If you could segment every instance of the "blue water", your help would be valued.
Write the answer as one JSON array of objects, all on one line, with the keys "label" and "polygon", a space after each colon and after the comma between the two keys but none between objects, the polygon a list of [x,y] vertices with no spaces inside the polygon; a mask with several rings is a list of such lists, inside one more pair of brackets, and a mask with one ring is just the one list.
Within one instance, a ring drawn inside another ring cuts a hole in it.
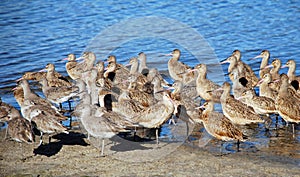
[{"label": "blue water", "polygon": [[[192,1],[188,2],[174,1],[160,1],[156,0],[144,2],[140,1],[109,0],[105,1],[62,1],[58,2],[53,0],[44,1],[40,0],[30,1],[2,0],[0,6],[0,95],[4,101],[18,107],[10,91],[15,85],[14,81],[27,71],[38,71],[50,62],[55,64],[56,70],[66,75],[65,68],[65,63],[57,60],[65,58],[68,53],[74,53],[78,56],[83,52],[95,37],[106,29],[121,22],[132,19],[146,17],[160,17],[175,20],[189,27],[202,36],[215,53],[214,57],[219,61],[229,56],[234,49],[241,49],[243,60],[255,69],[259,67],[261,60],[246,60],[257,55],[264,49],[268,49],[271,53],[271,59],[278,57],[285,63],[289,59],[295,59],[299,69],[300,61],[300,1],[242,1],[236,0],[215,2],[207,1]],[[143,51],[149,56],[151,66],[158,66],[161,71],[166,71],[166,65],[168,58],[158,56],[163,53],[169,53],[175,48],[180,48],[182,52],[182,60],[192,66],[198,63],[197,57],[187,48],[179,43],[163,39],[146,37],[128,41],[117,46],[111,46],[111,50],[98,51],[97,56],[99,60],[110,54],[115,54],[121,63],[126,63],[129,58]],[[176,36],[180,36],[184,39],[188,37],[166,24],[162,33],[171,32]],[[115,36],[101,36],[107,46],[114,43]],[[225,79],[220,77],[212,70],[208,77],[217,79],[220,84]],[[219,72],[226,72],[228,66],[222,66]],[[152,25],[144,26],[145,31],[151,31]],[[189,40],[190,44],[197,45],[194,40]],[[131,34],[121,34],[115,34],[122,36]],[[122,28],[118,29],[122,33]],[[202,44],[198,44],[200,49]],[[298,68],[297,75],[300,73]]]}]

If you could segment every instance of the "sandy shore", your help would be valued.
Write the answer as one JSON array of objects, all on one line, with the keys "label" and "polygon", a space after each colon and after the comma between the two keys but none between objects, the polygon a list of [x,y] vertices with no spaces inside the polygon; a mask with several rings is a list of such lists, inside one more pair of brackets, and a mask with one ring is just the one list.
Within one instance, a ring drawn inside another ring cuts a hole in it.
[{"label": "sandy shore", "polygon": [[[171,143],[172,152],[168,153],[160,152],[161,158],[156,154],[163,146],[167,147],[169,144],[161,142],[158,148],[155,143],[148,143],[143,144],[144,149],[137,146],[123,151],[116,151],[116,144],[107,142],[105,157],[99,157],[99,149],[89,144],[85,136],[78,132],[70,132],[70,135],[59,135],[54,137],[50,144],[41,146],[37,148],[36,145],[21,144],[13,141],[6,140],[1,142],[0,149],[0,176],[296,176],[300,174],[300,166],[299,159],[291,158],[284,156],[274,156],[269,153],[259,152],[239,152],[225,155],[221,155],[217,153],[212,153],[202,148],[195,147],[190,143],[179,144]],[[155,156],[152,160],[144,160],[152,154]],[[4,137],[4,131],[1,131],[1,137]]]}]

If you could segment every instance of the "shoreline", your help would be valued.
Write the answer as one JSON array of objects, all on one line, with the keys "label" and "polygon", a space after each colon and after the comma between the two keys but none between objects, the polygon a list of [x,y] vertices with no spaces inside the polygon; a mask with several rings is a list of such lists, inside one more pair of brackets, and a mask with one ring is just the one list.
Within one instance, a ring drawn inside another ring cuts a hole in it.
[{"label": "shoreline", "polygon": [[[93,146],[88,144],[86,138],[71,130],[73,139],[69,140],[53,140],[51,147],[46,145],[33,150],[32,145],[22,144],[12,141],[6,140],[1,142],[0,148],[1,156],[0,160],[1,164],[0,171],[1,176],[96,176],[248,176],[252,175],[263,176],[296,176],[300,174],[300,165],[299,156],[293,157],[275,155],[264,151],[250,152],[240,152],[223,155],[214,154],[203,148],[197,147],[190,143],[180,145],[171,153],[157,160],[142,162],[128,162],[118,159],[112,155],[108,155],[104,157],[99,157],[99,150]],[[41,152],[48,150],[42,148],[49,148],[53,151],[57,151],[56,154],[48,154],[41,155]],[[4,137],[4,131],[1,131],[1,137]],[[39,156],[33,154],[38,152],[40,150]]]}]

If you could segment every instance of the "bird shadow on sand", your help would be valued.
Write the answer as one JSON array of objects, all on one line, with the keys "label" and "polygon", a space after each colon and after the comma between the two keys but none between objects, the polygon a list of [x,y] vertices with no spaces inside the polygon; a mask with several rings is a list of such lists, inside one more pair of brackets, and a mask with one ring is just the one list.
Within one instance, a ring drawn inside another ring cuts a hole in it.
[{"label": "bird shadow on sand", "polygon": [[85,142],[84,138],[86,137],[82,133],[72,132],[68,133],[70,134],[63,134],[63,133],[53,136],[52,139],[55,139],[59,141],[51,142],[48,144],[42,144],[38,147],[34,149],[33,153],[36,155],[43,155],[49,157],[55,155],[61,150],[64,145],[75,145],[88,146],[89,144]]},{"label": "bird shadow on sand", "polygon": [[111,146],[110,150],[116,151],[117,152],[121,152],[137,150],[143,150],[154,149],[151,147],[147,147],[142,144],[151,144],[156,142],[150,139],[144,138],[139,137],[139,136],[127,138],[116,136],[112,138],[111,139],[113,143],[114,141],[114,145]]}]

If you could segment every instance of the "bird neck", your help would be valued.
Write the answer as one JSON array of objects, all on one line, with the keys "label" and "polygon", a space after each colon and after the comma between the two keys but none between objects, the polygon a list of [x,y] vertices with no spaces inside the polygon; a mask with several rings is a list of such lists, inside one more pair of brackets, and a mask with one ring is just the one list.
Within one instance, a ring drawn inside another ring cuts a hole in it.
[{"label": "bird neck", "polygon": [[134,62],[131,66],[130,70],[130,74],[134,74],[137,73],[138,69],[138,62]]},{"label": "bird neck", "polygon": [[260,68],[261,69],[265,68],[268,64],[269,58],[268,56],[264,56],[262,59],[261,63]]},{"label": "bird neck", "polygon": [[197,82],[198,83],[200,83],[206,79],[206,78],[207,73],[206,72],[198,71]]},{"label": "bird neck", "polygon": [[147,68],[146,64],[146,60],[143,56],[140,60],[139,67],[138,71],[141,73],[144,68]]},{"label": "bird neck", "polygon": [[289,69],[287,73],[288,76],[290,80],[294,80],[292,79],[296,76],[295,75],[296,66],[292,65],[289,67]]},{"label": "bird neck", "polygon": [[228,73],[229,73],[234,70],[235,67],[237,67],[237,61],[236,60],[232,62],[231,62],[228,67]]}]

